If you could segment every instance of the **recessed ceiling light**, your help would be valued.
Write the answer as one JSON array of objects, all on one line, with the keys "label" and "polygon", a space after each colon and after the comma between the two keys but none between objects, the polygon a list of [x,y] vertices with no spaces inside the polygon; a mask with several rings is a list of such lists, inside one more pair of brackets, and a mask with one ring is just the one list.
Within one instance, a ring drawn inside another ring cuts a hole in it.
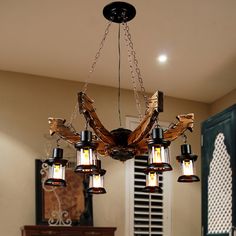
[{"label": "recessed ceiling light", "polygon": [[166,63],[168,58],[166,54],[162,54],[157,57],[159,58],[157,58],[159,63],[162,64]]}]

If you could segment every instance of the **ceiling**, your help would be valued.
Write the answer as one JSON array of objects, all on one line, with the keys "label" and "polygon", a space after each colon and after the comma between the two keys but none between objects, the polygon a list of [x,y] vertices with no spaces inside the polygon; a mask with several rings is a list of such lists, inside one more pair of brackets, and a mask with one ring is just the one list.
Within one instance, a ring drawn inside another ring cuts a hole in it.
[{"label": "ceiling", "polygon": [[[145,88],[149,93],[159,89],[169,96],[210,103],[223,96],[236,88],[236,0],[230,0],[147,0],[127,0],[136,7],[137,15],[129,24],[132,37],[143,79]],[[0,0],[0,69],[4,70],[71,80],[86,81],[92,83],[117,87],[118,55],[117,31],[118,25],[113,23],[93,75],[88,80],[88,73],[104,33],[108,21],[103,17],[102,12],[104,6],[112,1],[97,0]],[[132,88],[131,78],[127,60],[127,51],[123,39],[121,45],[121,88]],[[162,65],[157,63],[156,58],[161,53],[166,53],[169,59],[167,63]]]}]

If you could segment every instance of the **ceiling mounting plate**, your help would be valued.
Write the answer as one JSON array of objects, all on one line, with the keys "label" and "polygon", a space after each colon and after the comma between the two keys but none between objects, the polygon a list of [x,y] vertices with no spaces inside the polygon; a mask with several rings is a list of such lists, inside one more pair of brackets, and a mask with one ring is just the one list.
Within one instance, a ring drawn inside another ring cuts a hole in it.
[{"label": "ceiling mounting plate", "polygon": [[105,6],[103,10],[103,14],[106,19],[113,22],[118,23],[128,22],[134,18],[136,14],[136,10],[134,6],[130,4],[125,2],[121,2],[117,1],[118,2],[113,2]]}]

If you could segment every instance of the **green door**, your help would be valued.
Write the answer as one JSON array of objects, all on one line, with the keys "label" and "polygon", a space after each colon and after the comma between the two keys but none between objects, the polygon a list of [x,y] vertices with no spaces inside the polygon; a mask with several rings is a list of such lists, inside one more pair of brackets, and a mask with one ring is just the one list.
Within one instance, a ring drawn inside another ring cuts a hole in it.
[{"label": "green door", "polygon": [[202,207],[202,234],[205,236],[229,236],[233,235],[233,226],[236,226],[236,201],[235,197],[236,193],[236,128],[236,105],[233,106],[203,122],[202,127]]}]

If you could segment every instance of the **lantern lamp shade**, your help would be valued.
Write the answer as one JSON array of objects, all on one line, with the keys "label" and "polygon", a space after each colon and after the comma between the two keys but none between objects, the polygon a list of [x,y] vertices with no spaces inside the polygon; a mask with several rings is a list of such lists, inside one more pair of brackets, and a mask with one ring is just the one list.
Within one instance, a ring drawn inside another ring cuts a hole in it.
[{"label": "lantern lamp shade", "polygon": [[75,169],[75,172],[85,173],[89,173],[93,172],[96,168],[96,164],[95,163],[97,158],[97,154],[96,150],[97,146],[97,143],[93,142],[92,139],[92,132],[87,130],[83,131],[82,131],[80,135],[81,137],[81,141],[75,144],[75,146],[77,150],[77,165]]},{"label": "lantern lamp shade", "polygon": [[163,191],[159,185],[159,177],[157,172],[147,172],[146,175],[146,186],[143,190],[143,191],[153,193],[162,193]]},{"label": "lantern lamp shade", "polygon": [[159,163],[163,162],[163,161],[165,157],[164,146],[160,145],[152,145],[150,149],[149,150],[149,162],[152,163]]},{"label": "lantern lamp shade", "polygon": [[193,160],[183,160],[182,164],[181,162],[183,175],[193,175],[194,173],[194,165]]},{"label": "lantern lamp shade", "polygon": [[54,164],[51,166],[49,166],[48,173],[48,178],[45,182],[46,185],[55,186],[66,186],[65,175],[65,166],[63,166],[60,164]]},{"label": "lantern lamp shade", "polygon": [[171,171],[172,169],[171,164],[170,166],[169,151],[168,147],[165,147],[161,145],[155,144],[150,147],[149,147],[148,166],[149,169],[153,171],[163,172],[164,171]]},{"label": "lantern lamp shade", "polygon": [[88,193],[97,194],[102,194],[106,193],[106,191],[104,187],[104,176],[106,172],[104,169],[101,169],[101,162],[102,161],[98,160],[96,162],[97,169],[91,173],[90,174],[89,189],[87,191]]},{"label": "lantern lamp shade", "polygon": [[48,178],[45,182],[45,185],[56,186],[66,186],[65,175],[65,171],[66,165],[68,161],[64,159],[62,159],[63,157],[63,149],[59,148],[54,148],[53,151],[53,157],[45,161],[48,165]]},{"label": "lantern lamp shade", "polygon": [[178,179],[178,182],[195,182],[200,181],[199,177],[195,175],[194,161],[192,160],[184,160],[181,162],[182,174]]},{"label": "lantern lamp shade", "polygon": [[196,182],[200,181],[199,177],[196,174],[195,166],[194,163],[197,159],[197,155],[192,154],[191,151],[191,146],[188,144],[185,144],[181,145],[181,155],[179,156],[177,156],[177,160],[178,160],[181,166],[182,171],[182,175],[178,177],[180,178],[176,181],[185,183]]},{"label": "lantern lamp shade", "polygon": [[169,151],[168,147],[170,143],[170,142],[164,140],[163,137],[163,130],[160,128],[154,128],[152,131],[152,139],[149,141],[148,146],[148,153],[149,151],[148,160],[148,167],[150,171],[158,171],[156,172],[170,171],[173,169],[172,168],[170,164]]},{"label": "lantern lamp shade", "polygon": [[82,148],[78,150],[77,151],[77,165],[75,169],[75,172],[85,173],[89,173],[96,169],[95,163],[96,157],[96,151],[89,147],[84,147],[86,148]]},{"label": "lantern lamp shade", "polygon": [[100,174],[93,174],[91,175],[90,176],[90,177],[88,193],[97,194],[102,194],[106,193],[106,191],[104,187],[104,176]]}]

